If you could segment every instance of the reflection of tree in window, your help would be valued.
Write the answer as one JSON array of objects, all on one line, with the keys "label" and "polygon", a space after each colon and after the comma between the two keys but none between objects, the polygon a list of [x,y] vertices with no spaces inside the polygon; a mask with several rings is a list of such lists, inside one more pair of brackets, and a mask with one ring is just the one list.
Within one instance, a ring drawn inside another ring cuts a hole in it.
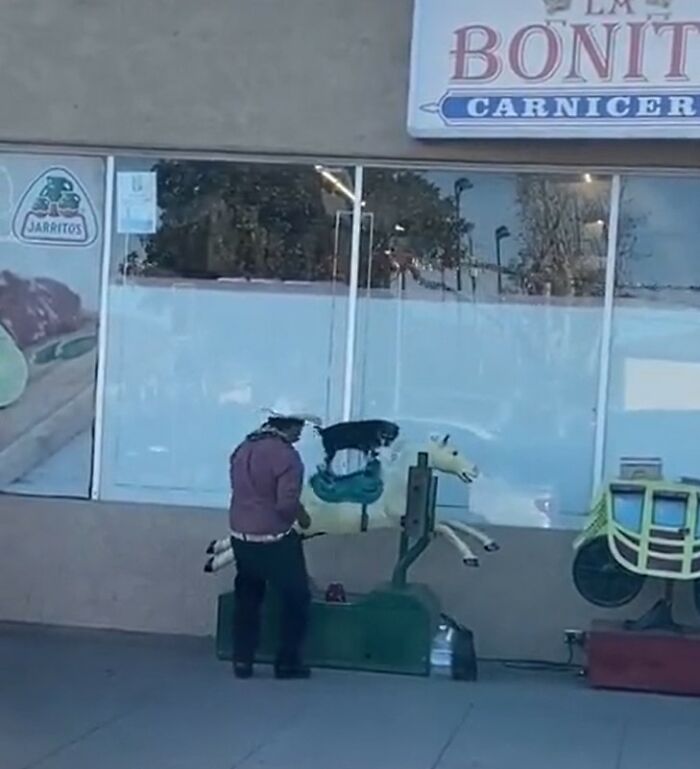
[{"label": "reflection of tree in window", "polygon": [[[445,282],[445,271],[454,269],[463,261],[465,254],[462,241],[469,231],[470,224],[457,216],[454,199],[443,192],[421,172],[371,169],[366,173],[364,191],[365,209],[373,214],[373,247],[370,286],[377,288],[389,287],[393,275],[398,275],[403,285],[408,274],[423,286],[455,290]],[[369,267],[364,253],[360,274],[366,276]],[[435,272],[436,278],[426,277],[426,273]]]},{"label": "reflection of tree in window", "polygon": [[626,291],[634,282],[633,275],[637,267],[650,257],[646,245],[640,237],[641,231],[647,223],[648,213],[642,210],[628,190],[624,178],[621,187],[620,215],[615,277],[616,290]]},{"label": "reflection of tree in window", "polygon": [[[608,230],[610,185],[589,175],[573,178],[537,175],[519,175],[517,183],[517,192],[522,224],[519,258],[515,272],[519,288],[530,294],[560,296],[604,296]],[[617,259],[618,275],[627,263],[636,243],[636,233],[643,216],[629,209],[621,211],[618,227]]]},{"label": "reflection of tree in window", "polygon": [[[476,276],[491,275],[490,279],[478,278],[479,291],[560,296],[603,296],[605,283],[610,187],[609,180],[578,174],[573,176],[525,174],[505,177],[512,185],[510,195],[502,184],[494,187],[486,175],[384,169],[368,169],[365,179],[365,211],[373,217],[373,242],[370,286],[386,289],[396,277],[403,289],[409,280],[418,286],[453,292],[469,291],[469,281],[463,281],[463,268],[473,278],[471,292],[476,289]],[[504,211],[515,205],[518,220],[485,233],[479,216],[474,223],[464,218],[460,197],[471,190],[470,195],[480,196],[480,205]],[[623,210],[620,221],[619,250],[622,261],[633,248],[639,216]],[[517,259],[503,259],[502,249],[505,238],[518,245]],[[364,248],[361,275],[366,276],[369,268]],[[475,253],[475,233],[480,236],[482,252]]]},{"label": "reflection of tree in window", "polygon": [[333,247],[336,210],[351,208],[351,203],[333,189],[313,167],[218,162],[162,161],[153,168],[158,173],[158,200],[161,211],[161,223],[157,233],[144,239],[142,253],[130,255],[126,269],[132,274],[148,276],[177,276],[191,278],[232,278],[313,281],[332,280],[334,266]]},{"label": "reflection of tree in window", "polygon": [[520,175],[517,179],[517,196],[521,214],[521,232],[519,258],[514,272],[519,288],[530,294],[560,296],[602,296],[604,292],[609,190],[609,186],[598,182],[586,183],[578,178],[574,180],[540,175]]}]

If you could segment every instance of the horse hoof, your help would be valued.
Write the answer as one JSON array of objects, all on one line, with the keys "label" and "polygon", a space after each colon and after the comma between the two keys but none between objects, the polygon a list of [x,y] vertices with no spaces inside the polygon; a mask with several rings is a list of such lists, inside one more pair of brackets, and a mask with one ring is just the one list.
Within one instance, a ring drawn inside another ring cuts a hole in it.
[{"label": "horse hoof", "polygon": [[493,541],[483,547],[487,553],[488,552],[495,552],[500,550],[500,546],[497,542]]},{"label": "horse hoof", "polygon": [[206,554],[211,555],[215,554],[215,547],[217,540],[212,540],[208,546],[206,550]]},{"label": "horse hoof", "polygon": [[209,558],[205,564],[203,571],[206,573],[213,573],[214,569],[213,568],[213,558]]},{"label": "horse hoof", "polygon": [[463,560],[464,565],[466,566],[475,568],[480,566],[479,559],[475,557],[465,557]]}]

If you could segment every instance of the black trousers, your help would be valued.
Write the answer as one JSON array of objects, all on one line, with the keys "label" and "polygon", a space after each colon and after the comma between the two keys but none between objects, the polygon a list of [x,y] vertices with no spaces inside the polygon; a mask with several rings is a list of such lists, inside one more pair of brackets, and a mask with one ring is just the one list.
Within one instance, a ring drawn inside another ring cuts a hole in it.
[{"label": "black trousers", "polygon": [[247,663],[254,661],[260,633],[261,611],[267,584],[278,594],[281,609],[279,646],[277,652],[277,665],[295,666],[301,663],[301,651],[308,624],[310,593],[302,542],[298,534],[292,532],[279,541],[267,543],[248,542],[231,538],[238,571],[235,580],[235,602],[233,636],[235,661]]}]

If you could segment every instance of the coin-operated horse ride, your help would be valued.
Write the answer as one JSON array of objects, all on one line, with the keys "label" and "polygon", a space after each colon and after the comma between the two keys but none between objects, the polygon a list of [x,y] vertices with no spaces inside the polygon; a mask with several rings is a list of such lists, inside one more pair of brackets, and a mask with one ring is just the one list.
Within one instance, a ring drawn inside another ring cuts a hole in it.
[{"label": "coin-operated horse ride", "polygon": [[655,459],[622,460],[619,477],[605,485],[594,501],[587,525],[575,543],[576,554],[573,565],[574,584],[581,595],[592,604],[609,609],[625,606],[637,597],[648,580],[660,580],[663,585],[663,597],[639,618],[622,622],[594,622],[586,640],[589,679],[593,686],[700,695],[700,630],[681,626],[674,618],[674,598],[677,586],[684,583],[692,586],[696,608],[700,613],[700,480],[684,478],[677,482],[663,479],[661,460]]},{"label": "coin-operated horse ride", "polygon": [[[472,537],[489,552],[499,548],[489,536],[459,521],[436,522],[437,471],[452,474],[468,485],[478,477],[478,469],[449,444],[448,436],[431,438],[425,446],[412,449],[398,442],[398,426],[380,419],[367,421],[342,423],[318,430],[325,448],[325,459],[304,488],[301,499],[311,519],[311,527],[302,533],[305,539],[321,535],[361,533],[380,528],[397,528],[400,532],[399,549],[391,580],[366,594],[345,595],[341,588],[314,597],[305,655],[312,666],[424,675],[430,674],[430,647],[443,617],[438,597],[427,585],[409,583],[407,576],[410,568],[437,535],[445,538],[459,553],[466,566],[478,565],[478,558],[456,532]],[[454,629],[453,677],[466,679],[475,677],[473,646],[470,632],[452,622]],[[217,632],[217,655],[222,659],[232,658],[233,592],[219,596]],[[265,605],[258,662],[270,662],[274,660],[277,615],[273,594]],[[364,455],[364,467],[350,474],[336,474],[331,465],[337,450],[356,449]],[[217,571],[233,561],[229,537],[210,543],[205,571]],[[389,451],[386,459],[381,458],[381,450]]]}]

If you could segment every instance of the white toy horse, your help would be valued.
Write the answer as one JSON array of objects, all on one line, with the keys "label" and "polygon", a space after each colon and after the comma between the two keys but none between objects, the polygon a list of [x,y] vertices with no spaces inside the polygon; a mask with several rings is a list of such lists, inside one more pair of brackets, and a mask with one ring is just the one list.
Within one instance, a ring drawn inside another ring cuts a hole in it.
[{"label": "white toy horse", "polygon": [[[383,528],[399,528],[406,509],[408,473],[410,467],[416,463],[419,452],[428,454],[428,464],[433,470],[459,478],[464,483],[472,483],[479,475],[478,468],[449,444],[449,435],[442,437],[432,436],[426,447],[408,447],[399,443],[394,446],[387,460],[382,463],[384,482],[383,492],[377,501],[365,507],[354,503],[329,503],[322,501],[306,483],[302,492],[302,502],[311,519],[311,528],[299,532],[306,538],[326,534],[348,534]],[[457,532],[477,540],[487,552],[498,550],[498,544],[486,534],[460,521],[444,520],[435,524],[435,536],[441,536],[458,551],[464,564],[475,567],[479,565],[479,560],[469,546],[458,536]],[[212,541],[207,550],[208,558],[205,567],[205,572],[215,572],[229,565],[234,559],[230,537]]]}]

